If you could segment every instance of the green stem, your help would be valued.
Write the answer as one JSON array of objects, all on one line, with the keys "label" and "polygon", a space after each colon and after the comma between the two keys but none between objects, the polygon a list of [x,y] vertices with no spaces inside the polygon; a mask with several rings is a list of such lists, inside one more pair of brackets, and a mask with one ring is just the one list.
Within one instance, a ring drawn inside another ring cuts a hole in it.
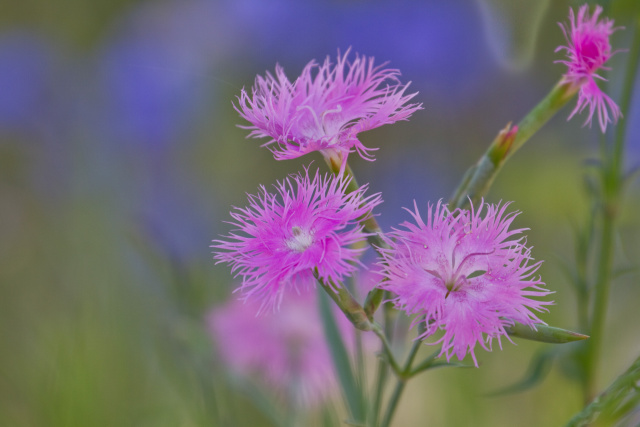
[{"label": "green stem", "polygon": [[543,100],[520,121],[517,126],[512,128],[508,125],[495,139],[476,165],[472,166],[465,174],[449,204],[452,208],[465,208],[469,206],[469,198],[474,205],[486,194],[505,161],[509,158],[527,141],[562,107],[577,93],[580,87],[560,81]]},{"label": "green stem", "polygon": [[[387,363],[384,359],[380,358],[378,362],[378,373],[375,391],[375,404],[373,410],[372,426],[377,426],[382,400],[382,398],[389,372]],[[383,308],[384,322],[384,335],[389,342],[392,342],[393,338],[393,333],[397,311],[393,307],[391,303],[387,303]],[[388,291],[383,292],[385,300],[390,300],[390,295]],[[365,312],[367,309],[367,305],[365,302]],[[383,352],[384,350],[384,343],[383,345]]]},{"label": "green stem", "polygon": [[394,356],[389,342],[386,337],[381,327],[374,322],[372,330],[379,337],[383,345],[383,348],[385,352],[385,357],[390,366],[394,372],[398,377],[402,376],[403,369],[401,369]]},{"label": "green stem", "polygon": [[[601,247],[598,263],[598,270],[593,301],[593,312],[590,331],[591,339],[588,343],[586,365],[586,376],[584,394],[585,403],[589,401],[595,394],[597,386],[597,378],[600,362],[602,346],[613,268],[615,227],[620,207],[624,179],[623,162],[624,147],[626,128],[626,120],[616,128],[615,140],[611,155],[603,154],[602,187],[603,191],[602,210],[602,226]],[[634,35],[622,91],[622,99],[620,105],[622,113],[627,114],[634,89],[634,85],[640,59],[640,31],[636,28]],[[638,24],[640,24],[640,18],[637,18]]]},{"label": "green stem", "polygon": [[373,330],[374,326],[370,321],[364,310],[349,291],[345,287],[334,284],[328,285],[320,278],[316,268],[314,272],[315,277],[323,289],[338,306],[345,315],[358,330],[367,331]]},{"label": "green stem", "polygon": [[[372,212],[369,212],[361,222],[364,232],[368,234],[367,239],[370,245],[379,253],[384,249],[389,249],[389,246],[384,239],[384,235],[381,228]],[[373,321],[373,315],[377,310],[382,301],[384,293],[382,289],[376,287],[367,295],[364,307],[365,312],[370,320]],[[354,192],[360,188],[353,172],[348,163],[344,164],[344,175],[351,179],[345,191],[348,193]],[[342,159],[339,155],[335,157],[324,157],[327,163],[332,172],[337,176],[341,174]]]},{"label": "green stem", "polygon": [[411,377],[411,368],[416,355],[422,344],[422,340],[416,339],[413,343],[406,361],[403,371],[403,375],[407,377],[407,379]]},{"label": "green stem", "polygon": [[518,123],[518,131],[510,152],[507,153],[505,160],[510,157],[526,142],[578,92],[580,87],[565,83],[561,80],[539,104]]},{"label": "green stem", "polygon": [[411,370],[408,374],[408,375],[412,377],[430,368],[433,364],[436,358],[440,352],[440,350],[437,351],[433,353],[425,359],[416,367]]},{"label": "green stem", "polygon": [[388,427],[395,412],[398,403],[406,384],[406,380],[398,378],[397,382],[387,408],[385,415],[381,424],[381,427]]},{"label": "green stem", "polygon": [[585,386],[586,386],[584,397],[585,403],[591,400],[595,393],[596,385],[597,370],[599,362],[601,345],[604,331],[604,327],[609,296],[610,281],[613,259],[613,250],[614,218],[609,215],[605,215],[603,225],[600,258],[599,260],[597,280],[595,288],[594,308],[590,331],[591,338],[588,342],[588,348],[586,370],[587,377]]},{"label": "green stem", "polygon": [[[397,378],[397,382],[387,407],[381,427],[388,427],[390,423],[395,411],[402,393],[408,380],[413,376],[412,365],[419,350],[422,343],[422,340],[416,339],[413,343],[403,367],[402,370],[394,370]],[[435,358],[435,353],[433,357]]]},{"label": "green stem", "polygon": [[[378,252],[381,248],[389,248],[383,238],[383,233],[375,217],[371,212],[361,221],[365,232],[371,234],[367,238],[371,246]],[[344,175],[351,179],[346,189],[347,194],[359,189],[361,187],[358,184],[354,174],[348,163],[344,166]],[[325,158],[332,172],[337,176],[339,176],[341,169],[341,159],[337,158]]]},{"label": "green stem", "polygon": [[385,384],[388,377],[388,365],[384,359],[380,358],[378,361],[377,374],[375,389],[374,402],[373,406],[371,409],[371,426],[377,426],[382,402],[382,398]]}]

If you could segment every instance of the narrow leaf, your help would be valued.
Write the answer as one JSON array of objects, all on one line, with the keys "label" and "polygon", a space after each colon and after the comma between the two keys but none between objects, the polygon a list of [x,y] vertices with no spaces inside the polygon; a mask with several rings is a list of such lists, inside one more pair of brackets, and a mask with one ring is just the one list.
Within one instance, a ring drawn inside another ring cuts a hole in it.
[{"label": "narrow leaf", "polygon": [[348,354],[333,315],[329,298],[323,290],[318,288],[319,305],[326,339],[330,349],[336,373],[342,389],[348,408],[351,418],[357,423],[364,422],[365,414],[361,392],[354,376]]},{"label": "narrow leaf", "polygon": [[510,336],[541,342],[556,344],[566,343],[583,340],[589,338],[589,336],[575,332],[555,327],[539,324],[535,325],[536,329],[535,330],[528,326],[518,323],[513,324],[515,325],[504,328]]}]

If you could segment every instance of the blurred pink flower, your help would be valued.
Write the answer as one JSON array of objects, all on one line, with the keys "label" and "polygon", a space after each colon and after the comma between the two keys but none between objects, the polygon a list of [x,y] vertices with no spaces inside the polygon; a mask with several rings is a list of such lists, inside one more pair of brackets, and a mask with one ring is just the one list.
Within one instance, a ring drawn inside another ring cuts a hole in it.
[{"label": "blurred pink flower", "polygon": [[329,58],[320,66],[314,61],[309,62],[298,78],[292,83],[286,76],[282,67],[276,66],[275,77],[267,71],[266,77],[258,76],[250,96],[243,88],[236,109],[251,125],[239,127],[251,130],[249,137],[268,137],[272,139],[264,145],[269,147],[277,160],[292,159],[314,151],[319,151],[326,157],[337,157],[344,162],[349,152],[356,150],[364,159],[373,160],[368,149],[357,138],[358,133],[401,120],[406,120],[415,111],[422,108],[420,104],[407,104],[417,93],[404,95],[408,85],[401,85],[398,79],[400,72],[395,69],[382,68],[385,64],[374,66],[374,59],[357,55],[352,63],[347,61],[348,51],[342,56],[338,56],[336,65],[332,64]]},{"label": "blurred pink flower", "polygon": [[388,242],[391,248],[383,251],[382,274],[387,279],[378,286],[395,294],[395,305],[410,314],[417,314],[414,325],[422,320],[426,329],[417,339],[425,339],[441,329],[445,334],[433,344],[442,343],[441,355],[445,355],[448,361],[455,354],[460,361],[470,352],[476,367],[477,362],[474,352],[476,343],[489,352],[493,338],[497,338],[501,347],[501,337],[506,335],[505,327],[518,322],[533,327],[537,323],[544,323],[529,310],[544,311],[550,302],[537,301],[530,298],[544,296],[552,292],[540,287],[545,284],[539,278],[531,278],[542,262],[531,264],[530,248],[525,247],[524,237],[514,238],[526,229],[508,230],[518,211],[504,215],[509,203],[502,206],[482,203],[479,209],[450,211],[439,201],[434,210],[430,204],[426,225],[415,206],[415,212],[409,210],[417,225],[407,222],[401,224],[406,230],[394,230],[389,236]]},{"label": "blurred pink flower", "polygon": [[249,195],[249,208],[236,208],[230,215],[237,222],[231,222],[242,234],[231,233],[226,240],[214,240],[215,258],[232,266],[232,271],[243,278],[239,290],[244,293],[246,299],[254,296],[263,299],[263,307],[278,307],[284,290],[299,285],[307,286],[314,281],[313,270],[326,282],[340,282],[357,269],[358,258],[365,249],[355,249],[350,246],[366,238],[358,221],[366,216],[381,200],[379,193],[365,197],[366,185],[354,192],[344,194],[350,179],[316,174],[312,181],[307,170],[304,175],[294,175],[276,185],[277,194],[268,193],[263,186],[259,195]]},{"label": "blurred pink flower", "polygon": [[609,122],[615,123],[622,114],[616,103],[597,86],[595,78],[605,80],[596,73],[600,68],[607,69],[604,65],[614,53],[611,48],[609,38],[618,28],[613,27],[614,21],[607,18],[597,21],[602,11],[602,7],[598,5],[592,16],[589,16],[589,6],[586,4],[580,7],[577,18],[571,8],[569,12],[570,27],[560,24],[567,41],[567,46],[559,46],[556,51],[565,50],[568,58],[567,60],[555,61],[567,65],[569,71],[563,76],[564,81],[580,87],[577,105],[570,115],[569,120],[576,114],[582,112],[585,108],[589,107],[589,114],[585,124],[591,125],[593,116],[597,110],[598,121],[603,134]]},{"label": "blurred pink flower", "polygon": [[[293,292],[286,295],[279,312],[257,317],[256,313],[259,309],[259,303],[252,301],[243,302],[235,299],[230,301],[224,306],[212,310],[207,317],[207,323],[223,362],[236,372],[245,375],[257,375],[266,381],[266,385],[294,400],[292,403],[308,407],[316,406],[331,395],[336,389],[336,382],[331,355],[325,340],[321,317],[317,305],[316,293],[297,294]],[[342,313],[336,313],[336,320],[348,349],[353,349],[354,329]]]}]

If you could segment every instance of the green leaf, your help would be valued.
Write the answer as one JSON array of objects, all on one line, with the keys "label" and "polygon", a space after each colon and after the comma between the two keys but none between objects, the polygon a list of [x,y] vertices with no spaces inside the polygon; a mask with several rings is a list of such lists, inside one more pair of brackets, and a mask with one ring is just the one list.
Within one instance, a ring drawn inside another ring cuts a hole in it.
[{"label": "green leaf", "polygon": [[322,289],[318,288],[318,292],[319,306],[323,324],[326,339],[329,346],[336,372],[345,398],[349,412],[353,422],[358,423],[365,421],[365,410],[361,391],[359,388],[353,372],[347,351],[339,331],[331,309],[331,302],[328,296]]},{"label": "green leaf", "polygon": [[611,384],[608,388],[599,395],[589,404],[572,418],[566,425],[568,427],[580,427],[588,425],[597,420],[603,422],[603,425],[611,425],[617,420],[624,416],[630,411],[635,408],[636,403],[640,400],[638,390],[638,383],[640,380],[640,357],[638,357],[626,371],[615,380]]},{"label": "green leaf", "polygon": [[539,324],[535,325],[536,329],[535,330],[528,326],[516,322],[513,326],[506,327],[505,329],[510,336],[541,342],[556,344],[566,343],[583,340],[589,338],[589,336],[575,332],[555,327]]}]

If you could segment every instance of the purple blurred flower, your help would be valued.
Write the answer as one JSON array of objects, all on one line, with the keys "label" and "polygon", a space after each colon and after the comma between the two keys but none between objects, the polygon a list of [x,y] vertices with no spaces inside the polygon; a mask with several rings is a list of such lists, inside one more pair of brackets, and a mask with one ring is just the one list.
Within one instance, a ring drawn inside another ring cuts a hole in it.
[{"label": "purple blurred flower", "polygon": [[[331,357],[324,335],[321,318],[314,293],[297,294],[294,292],[287,295],[279,312],[257,317],[256,313],[260,308],[259,302],[232,300],[224,306],[212,310],[207,317],[207,323],[216,343],[222,360],[236,372],[244,375],[253,374],[262,377],[269,386],[293,399],[295,403],[307,407],[316,405],[327,398],[336,388],[335,376]],[[336,318],[348,349],[352,347],[354,329],[341,313]]]},{"label": "purple blurred flower", "polygon": [[249,195],[249,207],[236,209],[231,215],[235,221],[231,223],[243,234],[230,233],[227,241],[214,240],[215,258],[232,266],[232,271],[243,277],[240,289],[247,299],[255,296],[264,300],[261,308],[278,306],[286,289],[300,285],[307,286],[313,282],[313,269],[325,282],[339,282],[356,270],[356,263],[364,249],[354,249],[349,246],[366,238],[357,221],[368,215],[372,208],[381,202],[380,194],[364,197],[367,185],[354,192],[345,194],[349,179],[332,176],[323,177],[318,173],[311,179],[307,170],[305,174],[295,175],[275,185],[278,194],[269,194],[263,186],[259,195]]},{"label": "purple blurred flower", "polygon": [[569,119],[589,106],[589,114],[585,124],[591,125],[593,115],[597,112],[598,119],[601,130],[605,133],[608,122],[616,123],[622,115],[620,110],[613,100],[600,89],[596,83],[595,78],[605,80],[596,73],[600,68],[605,69],[604,65],[614,53],[611,48],[609,38],[618,28],[613,27],[614,21],[607,18],[597,21],[602,11],[602,7],[598,5],[592,16],[589,16],[589,6],[585,4],[580,7],[577,18],[571,8],[569,12],[570,27],[560,24],[567,41],[567,46],[559,46],[555,52],[565,49],[568,59],[556,61],[567,65],[568,70],[562,79],[566,82],[580,87],[577,105],[568,118]]},{"label": "purple blurred flower", "polygon": [[423,107],[419,104],[404,105],[417,94],[404,95],[408,85],[401,85],[398,79],[399,70],[383,68],[384,64],[375,66],[373,58],[357,55],[352,63],[347,62],[348,51],[342,56],[338,55],[336,65],[332,64],[329,58],[320,66],[314,61],[309,62],[298,78],[292,83],[286,76],[282,67],[276,66],[275,77],[267,71],[266,78],[258,75],[250,97],[243,88],[236,109],[251,125],[242,127],[251,131],[248,137],[272,137],[267,143],[277,160],[292,159],[314,151],[319,151],[326,157],[336,157],[346,161],[347,154],[355,149],[364,159],[372,160],[369,150],[357,138],[358,133],[400,120],[406,120],[415,111]]},{"label": "purple blurred flower", "polygon": [[407,222],[401,225],[407,230],[394,230],[389,237],[390,249],[383,251],[383,275],[386,279],[379,286],[396,294],[395,304],[409,314],[419,314],[413,324],[423,321],[426,329],[417,339],[425,339],[441,328],[445,334],[435,342],[442,344],[441,354],[449,360],[455,354],[460,361],[469,352],[477,366],[474,350],[476,343],[486,350],[490,350],[492,339],[506,336],[505,327],[518,322],[533,327],[537,323],[544,323],[529,310],[543,311],[550,302],[537,301],[529,298],[545,296],[551,292],[541,287],[544,283],[538,278],[531,278],[542,262],[531,264],[530,248],[525,246],[524,237],[513,238],[526,229],[508,230],[518,211],[504,215],[509,203],[502,206],[482,203],[479,209],[449,211],[446,206],[438,202],[434,210],[430,204],[426,225],[415,206],[415,212],[410,211],[417,225]]}]

